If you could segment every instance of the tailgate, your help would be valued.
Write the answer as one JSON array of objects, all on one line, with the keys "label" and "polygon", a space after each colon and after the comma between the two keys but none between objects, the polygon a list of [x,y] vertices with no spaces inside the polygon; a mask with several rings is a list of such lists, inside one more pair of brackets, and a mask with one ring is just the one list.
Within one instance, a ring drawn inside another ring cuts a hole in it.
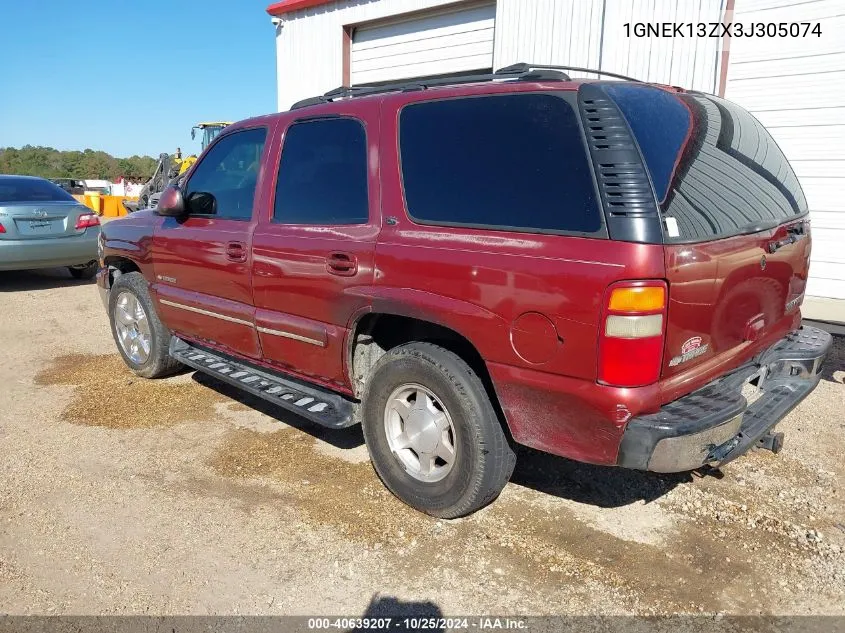
[{"label": "tailgate", "polygon": [[693,388],[694,376],[727,371],[749,360],[760,350],[784,335],[796,322],[807,279],[811,244],[806,200],[793,170],[769,133],[750,113],[733,103],[705,93],[693,93],[635,84],[615,84],[607,89],[628,122],[649,173],[661,216],[669,297],[662,377]]},{"label": "tailgate", "polygon": [[801,221],[761,232],[705,243],[665,246],[667,276],[669,283],[669,303],[664,353],[663,378],[673,377],[718,355],[734,368],[748,360],[774,339],[783,337],[791,328],[805,290],[810,250],[809,226]]}]

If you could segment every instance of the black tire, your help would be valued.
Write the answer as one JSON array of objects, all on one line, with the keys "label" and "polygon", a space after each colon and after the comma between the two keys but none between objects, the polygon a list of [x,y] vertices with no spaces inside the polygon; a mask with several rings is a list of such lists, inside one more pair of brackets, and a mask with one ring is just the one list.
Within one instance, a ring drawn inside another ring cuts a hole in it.
[{"label": "black tire", "polygon": [[74,279],[83,280],[88,280],[93,279],[97,271],[97,264],[95,260],[85,265],[68,267],[69,273]]},{"label": "black tire", "polygon": [[[161,323],[149,294],[148,283],[142,274],[138,272],[130,272],[119,276],[112,285],[109,298],[109,319],[114,340],[118,350],[129,368],[140,377],[149,378],[157,378],[171,375],[183,366],[169,355],[169,348],[171,337],[170,331]],[[115,320],[115,308],[119,295],[124,292],[128,292],[134,295],[145,311],[149,325],[151,342],[149,355],[143,363],[136,363],[127,355],[120,343],[117,332]]]},{"label": "black tire", "polygon": [[[498,496],[512,474],[516,459],[481,380],[465,361],[455,354],[435,344],[415,342],[397,347],[387,352],[376,364],[371,374],[363,401],[363,432],[375,471],[389,490],[405,503],[427,514],[442,518],[455,518],[469,514],[488,504]],[[385,408],[392,392],[403,385],[416,383],[431,391],[449,412],[456,434],[455,462],[445,478],[434,482],[424,482],[411,475],[389,446],[384,422]]]}]

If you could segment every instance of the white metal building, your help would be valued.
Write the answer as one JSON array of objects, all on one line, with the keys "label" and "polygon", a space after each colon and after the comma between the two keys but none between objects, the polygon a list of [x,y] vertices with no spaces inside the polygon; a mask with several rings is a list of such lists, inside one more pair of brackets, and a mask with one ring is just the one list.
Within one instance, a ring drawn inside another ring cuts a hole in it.
[{"label": "white metal building", "polygon": [[[810,206],[814,240],[813,260],[804,313],[811,318],[845,322],[845,0],[560,0],[282,0],[268,7],[276,29],[279,110],[285,110],[297,100],[323,93],[335,87],[495,69],[518,62],[564,64],[613,71],[643,79],[720,94],[752,111],[773,134],[798,174]],[[821,36],[788,37],[635,37],[634,24],[675,23],[821,23]]]}]

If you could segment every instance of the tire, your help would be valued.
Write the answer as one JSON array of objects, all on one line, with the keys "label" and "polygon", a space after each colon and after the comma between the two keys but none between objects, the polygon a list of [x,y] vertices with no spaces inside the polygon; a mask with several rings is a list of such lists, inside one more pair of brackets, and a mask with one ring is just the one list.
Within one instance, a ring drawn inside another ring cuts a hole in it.
[{"label": "tire", "polygon": [[[157,378],[171,375],[183,366],[169,355],[170,332],[161,322],[156,312],[148,290],[148,283],[140,272],[131,272],[118,276],[112,286],[109,298],[109,317],[113,336],[118,350],[129,368],[140,377],[149,378]],[[121,320],[121,315],[131,314],[136,317],[141,313],[134,309],[127,310],[125,306],[134,307],[140,306],[143,312],[144,318],[138,319],[135,325],[135,336],[148,339],[148,346],[137,345],[138,352],[146,350],[145,354],[133,354],[132,337],[128,337],[126,343],[122,342],[121,330],[128,327],[125,320]]]},{"label": "tire", "polygon": [[[465,361],[455,354],[435,344],[415,342],[394,348],[379,359],[372,371],[363,400],[363,432],[375,471],[387,488],[402,501],[421,512],[441,518],[455,518],[469,514],[488,504],[498,496],[512,474],[516,459],[481,380]],[[438,420],[437,429],[448,426],[446,431],[434,431],[438,449],[432,449],[429,442],[423,448],[431,453],[417,453],[417,448],[402,447],[408,440],[408,428],[416,438],[424,437],[422,432],[416,433],[421,426],[410,427],[400,413],[407,402],[411,402],[411,416],[420,400],[420,390],[424,395],[426,404],[421,415],[428,415],[431,410]],[[438,457],[434,460],[424,459],[428,454],[441,452],[441,444],[451,444],[451,465]],[[388,403],[401,402],[399,409],[389,408]],[[418,392],[405,397],[407,390]],[[433,477],[430,482],[420,477]],[[437,474],[438,469],[446,474]]]},{"label": "tire", "polygon": [[88,280],[93,279],[97,271],[97,263],[93,261],[85,265],[68,267],[69,273],[74,279],[81,280]]}]

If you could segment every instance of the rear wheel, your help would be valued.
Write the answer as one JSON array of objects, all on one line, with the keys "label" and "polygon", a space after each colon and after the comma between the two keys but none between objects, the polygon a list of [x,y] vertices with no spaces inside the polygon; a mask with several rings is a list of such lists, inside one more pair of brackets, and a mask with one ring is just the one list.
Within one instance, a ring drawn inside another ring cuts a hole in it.
[{"label": "rear wheel", "polygon": [[75,279],[81,279],[90,280],[96,275],[97,269],[97,263],[93,261],[86,264],[68,267],[70,275]]},{"label": "rear wheel", "polygon": [[169,347],[171,335],[158,318],[150,297],[146,280],[141,273],[133,272],[119,276],[112,286],[109,299],[109,313],[112,331],[118,349],[127,365],[139,376],[147,378],[156,378],[166,376],[178,370],[182,366],[169,355]]},{"label": "rear wheel", "polygon": [[454,518],[474,512],[496,498],[507,482],[515,466],[515,458],[482,382],[466,362],[452,352],[431,343],[412,343],[389,350],[378,362],[372,372],[363,404],[363,430],[374,468],[387,487],[405,503],[427,514],[444,518]]}]

